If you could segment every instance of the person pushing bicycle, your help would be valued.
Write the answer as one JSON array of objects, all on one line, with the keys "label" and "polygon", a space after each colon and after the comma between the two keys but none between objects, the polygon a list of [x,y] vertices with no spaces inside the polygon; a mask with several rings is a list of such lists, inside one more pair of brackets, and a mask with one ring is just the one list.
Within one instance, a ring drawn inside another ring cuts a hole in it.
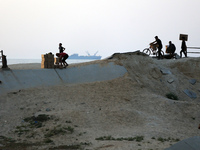
[{"label": "person pushing bicycle", "polygon": [[161,53],[162,48],[163,46],[162,45],[162,41],[157,37],[159,36],[155,36],[155,41],[149,44],[151,45],[149,46],[156,45],[157,48],[158,46],[158,58],[159,60],[162,56],[163,57]]}]

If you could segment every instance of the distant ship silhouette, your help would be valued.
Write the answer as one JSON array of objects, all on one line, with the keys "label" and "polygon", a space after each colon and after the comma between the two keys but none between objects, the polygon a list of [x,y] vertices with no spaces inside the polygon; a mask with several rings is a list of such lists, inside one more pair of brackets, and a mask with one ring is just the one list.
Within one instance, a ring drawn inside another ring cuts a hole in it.
[{"label": "distant ship silhouette", "polygon": [[68,59],[94,59],[98,60],[101,59],[102,56],[97,56],[95,55],[99,52],[97,51],[94,55],[90,55],[88,51],[87,54],[89,55],[85,56],[79,56],[77,53],[70,55]]}]

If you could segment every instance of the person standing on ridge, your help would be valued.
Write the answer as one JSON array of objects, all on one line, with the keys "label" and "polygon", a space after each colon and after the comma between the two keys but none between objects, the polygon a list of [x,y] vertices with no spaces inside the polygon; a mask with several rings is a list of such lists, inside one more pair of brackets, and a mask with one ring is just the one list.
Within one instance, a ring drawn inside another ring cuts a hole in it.
[{"label": "person standing on ridge", "polygon": [[158,58],[159,60],[162,56],[163,57],[161,53],[162,47],[163,47],[162,44],[161,40],[157,37],[159,36],[155,36],[155,41],[151,43],[153,44],[156,44],[158,47]]},{"label": "person standing on ridge", "polygon": [[185,37],[182,37],[182,42],[180,54],[180,58],[182,58],[182,54],[183,52],[186,58],[187,56],[187,48],[185,40]]},{"label": "person standing on ridge", "polygon": [[62,47],[62,43],[59,43],[59,53],[63,53],[65,49],[66,48]]}]

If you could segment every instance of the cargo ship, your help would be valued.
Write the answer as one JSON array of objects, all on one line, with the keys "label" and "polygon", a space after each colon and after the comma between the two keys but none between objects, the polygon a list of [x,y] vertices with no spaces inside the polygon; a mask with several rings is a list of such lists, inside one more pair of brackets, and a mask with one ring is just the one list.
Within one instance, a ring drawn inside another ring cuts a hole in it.
[{"label": "cargo ship", "polygon": [[80,57],[77,53],[70,55],[68,59],[91,59],[100,60],[101,58],[101,56],[96,56],[97,52],[93,55],[91,55],[87,52],[87,53],[89,55],[85,56],[80,55]]}]

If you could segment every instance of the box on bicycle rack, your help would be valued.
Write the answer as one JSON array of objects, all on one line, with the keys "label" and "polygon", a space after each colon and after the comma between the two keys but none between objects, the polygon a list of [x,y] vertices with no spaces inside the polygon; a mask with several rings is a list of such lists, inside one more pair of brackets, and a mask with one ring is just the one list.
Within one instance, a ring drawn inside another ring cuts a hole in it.
[{"label": "box on bicycle rack", "polygon": [[152,50],[156,50],[158,46],[156,45],[158,44],[150,44],[150,46]]}]

